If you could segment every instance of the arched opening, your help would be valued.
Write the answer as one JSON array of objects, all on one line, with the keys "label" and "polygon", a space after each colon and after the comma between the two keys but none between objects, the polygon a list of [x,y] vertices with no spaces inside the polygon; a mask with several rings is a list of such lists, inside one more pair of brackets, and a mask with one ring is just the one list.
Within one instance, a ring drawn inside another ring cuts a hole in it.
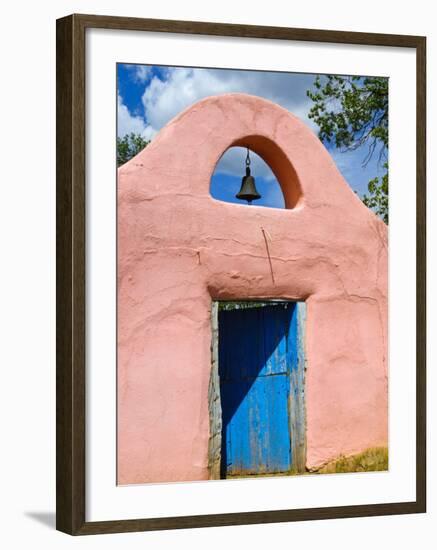
[{"label": "arched opening", "polygon": [[242,177],[247,174],[246,167],[249,163],[251,176],[255,179],[256,190],[261,197],[253,199],[250,205],[278,208],[294,208],[299,202],[302,196],[301,187],[296,173],[290,161],[278,145],[271,140],[262,136],[250,136],[233,142],[219,159],[211,176],[210,191],[213,198],[220,201],[249,205],[248,201],[235,196],[241,191]]},{"label": "arched opening", "polygon": [[[236,195],[240,190],[242,178],[245,174],[245,170],[247,153],[247,149],[242,147],[232,147],[226,151],[217,164],[211,180],[210,192],[215,199],[227,202],[242,204],[248,204],[247,200],[243,200],[236,197]],[[280,186],[274,174],[268,164],[257,154],[249,150],[249,155],[251,175],[255,178],[256,189],[261,197],[252,201],[252,205],[276,208],[285,208],[285,203],[283,194]]]}]

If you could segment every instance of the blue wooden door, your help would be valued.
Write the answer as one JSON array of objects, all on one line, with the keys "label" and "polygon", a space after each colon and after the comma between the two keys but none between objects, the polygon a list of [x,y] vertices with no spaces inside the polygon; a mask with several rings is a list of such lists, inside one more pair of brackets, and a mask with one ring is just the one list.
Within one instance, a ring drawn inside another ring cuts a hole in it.
[{"label": "blue wooden door", "polygon": [[297,360],[297,327],[294,303],[282,303],[277,305],[232,310],[219,312],[219,370],[222,413],[222,474],[226,476],[277,473],[290,471],[292,467],[292,421],[290,417],[290,392],[294,392],[290,377]]}]

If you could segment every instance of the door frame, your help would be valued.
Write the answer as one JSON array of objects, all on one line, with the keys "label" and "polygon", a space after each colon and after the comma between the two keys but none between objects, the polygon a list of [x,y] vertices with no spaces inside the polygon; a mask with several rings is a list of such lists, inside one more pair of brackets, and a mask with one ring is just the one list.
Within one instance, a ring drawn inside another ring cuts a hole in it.
[{"label": "door frame", "polygon": [[212,300],[211,307],[211,365],[208,398],[210,426],[210,431],[208,451],[208,457],[209,479],[223,479],[221,450],[222,432],[222,411],[220,393],[219,362],[219,329],[218,318],[220,302],[243,302],[254,303],[261,302],[267,305],[278,303],[296,303],[298,358],[297,369],[289,372],[290,386],[288,407],[292,458],[292,466],[291,473],[299,474],[306,472],[306,423],[305,382],[307,365],[306,350],[306,302],[302,301],[286,299],[273,299],[261,298],[255,299]]}]

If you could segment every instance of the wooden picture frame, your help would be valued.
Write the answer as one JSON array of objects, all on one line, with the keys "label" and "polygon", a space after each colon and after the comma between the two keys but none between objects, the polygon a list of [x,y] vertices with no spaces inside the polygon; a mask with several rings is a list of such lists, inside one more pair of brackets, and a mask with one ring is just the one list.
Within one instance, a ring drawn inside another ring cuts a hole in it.
[{"label": "wooden picture frame", "polygon": [[[426,37],[226,24],[87,15],[69,15],[57,21],[57,200],[57,429],[57,529],[72,535],[78,535],[279,522],[416,513],[426,511],[426,261]],[[409,502],[250,512],[87,522],[86,517],[85,450],[86,410],[85,387],[86,360],[85,347],[86,291],[86,244],[85,221],[86,198],[85,179],[86,152],[85,143],[85,31],[90,28],[250,38],[408,48],[416,51],[416,117],[417,176],[416,183],[417,207],[417,263],[416,386],[416,499]]]}]

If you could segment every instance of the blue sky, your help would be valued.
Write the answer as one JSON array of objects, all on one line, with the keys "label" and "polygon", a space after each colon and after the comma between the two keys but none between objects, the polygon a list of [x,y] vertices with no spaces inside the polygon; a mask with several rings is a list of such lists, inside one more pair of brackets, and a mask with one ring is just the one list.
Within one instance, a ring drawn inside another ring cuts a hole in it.
[{"label": "blue sky", "polygon": [[[161,128],[182,110],[199,100],[208,96],[232,92],[242,92],[266,98],[280,105],[299,117],[317,134],[317,126],[307,117],[312,103],[305,93],[312,85],[316,75],[308,74],[218,69],[192,68],[118,64],[117,68],[118,94],[118,136],[122,137],[129,132],[141,133],[146,139],[152,139]],[[234,196],[240,189],[241,178],[244,174],[246,150],[241,148],[232,148],[225,153],[217,165],[211,184],[211,193],[215,198],[235,202],[239,202]],[[329,149],[333,158],[349,185],[361,196],[367,191],[367,184],[370,179],[383,173],[382,166],[378,165],[376,154],[364,168],[363,161],[367,152],[367,145],[354,151],[340,152],[334,147]],[[283,198],[278,184],[268,165],[258,156],[251,152],[252,175],[256,178],[256,185],[263,198],[255,203],[260,206],[283,206]]]}]

